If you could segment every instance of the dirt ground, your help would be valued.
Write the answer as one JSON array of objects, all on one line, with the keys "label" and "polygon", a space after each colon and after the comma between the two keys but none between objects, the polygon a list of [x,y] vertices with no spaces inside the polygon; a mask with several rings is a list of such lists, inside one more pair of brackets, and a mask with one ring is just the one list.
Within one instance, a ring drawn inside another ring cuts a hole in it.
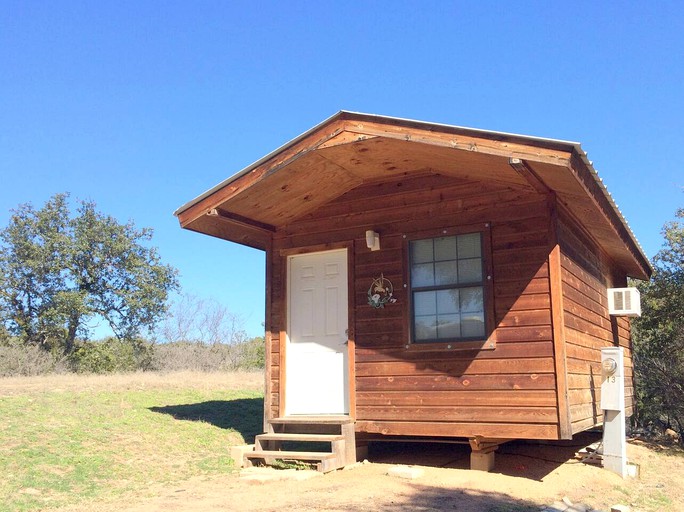
[{"label": "dirt ground", "polygon": [[[572,456],[581,447],[597,439],[588,435],[576,440],[569,446],[510,443],[502,446],[496,456],[496,467],[492,474],[468,470],[469,448],[460,444],[378,443],[371,445],[369,458],[372,462],[303,481],[279,481],[257,484],[245,482],[236,474],[207,478],[196,478],[170,486],[150,489],[154,497],[138,497],[122,502],[73,508],[68,511],[132,512],[213,511],[258,511],[262,512],[290,510],[307,511],[410,511],[443,510],[509,512],[539,509],[567,496],[573,503],[585,503],[596,509],[608,511],[613,504],[631,505],[632,511],[684,511],[684,457],[681,452],[633,441],[627,449],[630,461],[639,465],[640,478],[625,480],[598,467],[576,461]],[[388,476],[386,471],[395,464],[419,465],[424,471],[424,475],[412,481]]]}]

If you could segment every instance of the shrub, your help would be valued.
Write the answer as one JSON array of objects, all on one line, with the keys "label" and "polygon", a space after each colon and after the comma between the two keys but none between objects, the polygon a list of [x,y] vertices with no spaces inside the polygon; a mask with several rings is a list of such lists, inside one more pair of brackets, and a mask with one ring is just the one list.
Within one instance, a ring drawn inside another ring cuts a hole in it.
[{"label": "shrub", "polygon": [[263,369],[265,365],[265,341],[263,337],[255,337],[235,346],[235,350],[237,353],[237,367],[241,369]]},{"label": "shrub", "polygon": [[69,371],[69,366],[67,361],[63,357],[54,355],[36,346],[28,345],[22,345],[2,344],[0,347],[0,377],[19,376],[30,376],[43,375],[51,373],[64,373]]},{"label": "shrub", "polygon": [[113,337],[98,341],[78,341],[76,351],[68,358],[37,346],[20,344],[18,340],[11,338],[0,340],[0,376],[26,376],[68,372],[87,373],[98,373],[129,372],[141,370],[147,370],[169,372],[187,370],[203,372],[211,372],[260,369],[264,367],[265,344],[262,336],[231,344],[218,343],[206,344],[195,342],[179,342],[156,344],[143,340],[120,340]]},{"label": "shrub", "polygon": [[150,369],[160,371],[177,371],[181,370],[204,371],[229,371],[239,369],[256,369],[264,367],[264,345],[263,338],[255,338],[242,342],[233,344],[215,343],[210,345],[206,344],[189,342],[174,342],[155,345],[152,354]]},{"label": "shrub", "polygon": [[126,372],[149,369],[150,363],[152,358],[151,353],[153,349],[149,343],[141,340],[121,340],[111,337],[102,341],[88,342],[81,342],[71,358],[74,369],[79,373],[101,373]]}]

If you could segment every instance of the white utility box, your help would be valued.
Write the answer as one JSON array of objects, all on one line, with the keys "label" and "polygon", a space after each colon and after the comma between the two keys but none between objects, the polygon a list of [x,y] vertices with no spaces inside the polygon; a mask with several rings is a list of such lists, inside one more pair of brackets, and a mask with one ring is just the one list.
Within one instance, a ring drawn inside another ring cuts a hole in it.
[{"label": "white utility box", "polygon": [[637,317],[641,315],[640,292],[636,287],[631,287],[627,288],[607,288],[609,314],[615,316]]},{"label": "white utility box", "polygon": [[601,373],[602,377],[600,406],[602,410],[612,410],[623,411],[625,406],[624,389],[624,372],[623,349],[620,347],[606,347],[601,349]]},{"label": "white utility box", "polygon": [[625,478],[627,473],[625,410],[624,381],[624,360],[622,347],[603,347],[601,351],[601,373],[602,377],[600,406],[603,411],[603,467]]}]

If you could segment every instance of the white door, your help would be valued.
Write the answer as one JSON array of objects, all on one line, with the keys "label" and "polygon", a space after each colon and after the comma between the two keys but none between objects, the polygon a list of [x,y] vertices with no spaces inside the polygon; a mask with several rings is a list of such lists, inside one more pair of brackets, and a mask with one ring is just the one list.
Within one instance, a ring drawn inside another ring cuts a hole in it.
[{"label": "white door", "polygon": [[349,412],[347,348],[348,306],[347,249],[290,256],[288,260],[288,343],[286,351],[286,414],[345,414]]}]

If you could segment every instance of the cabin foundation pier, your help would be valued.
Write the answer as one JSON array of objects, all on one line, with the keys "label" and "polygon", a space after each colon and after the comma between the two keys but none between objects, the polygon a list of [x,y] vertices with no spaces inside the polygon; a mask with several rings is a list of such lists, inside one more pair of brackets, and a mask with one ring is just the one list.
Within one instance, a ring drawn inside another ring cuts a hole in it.
[{"label": "cabin foundation pier", "polygon": [[469,443],[471,448],[470,467],[471,470],[475,470],[489,472],[494,469],[495,461],[495,452],[500,445],[510,440],[507,439],[498,439],[484,438],[480,436],[469,438]]},{"label": "cabin foundation pier", "polygon": [[360,440],[356,439],[355,456],[356,461],[362,461],[368,458],[369,454],[369,442],[366,440]]}]

